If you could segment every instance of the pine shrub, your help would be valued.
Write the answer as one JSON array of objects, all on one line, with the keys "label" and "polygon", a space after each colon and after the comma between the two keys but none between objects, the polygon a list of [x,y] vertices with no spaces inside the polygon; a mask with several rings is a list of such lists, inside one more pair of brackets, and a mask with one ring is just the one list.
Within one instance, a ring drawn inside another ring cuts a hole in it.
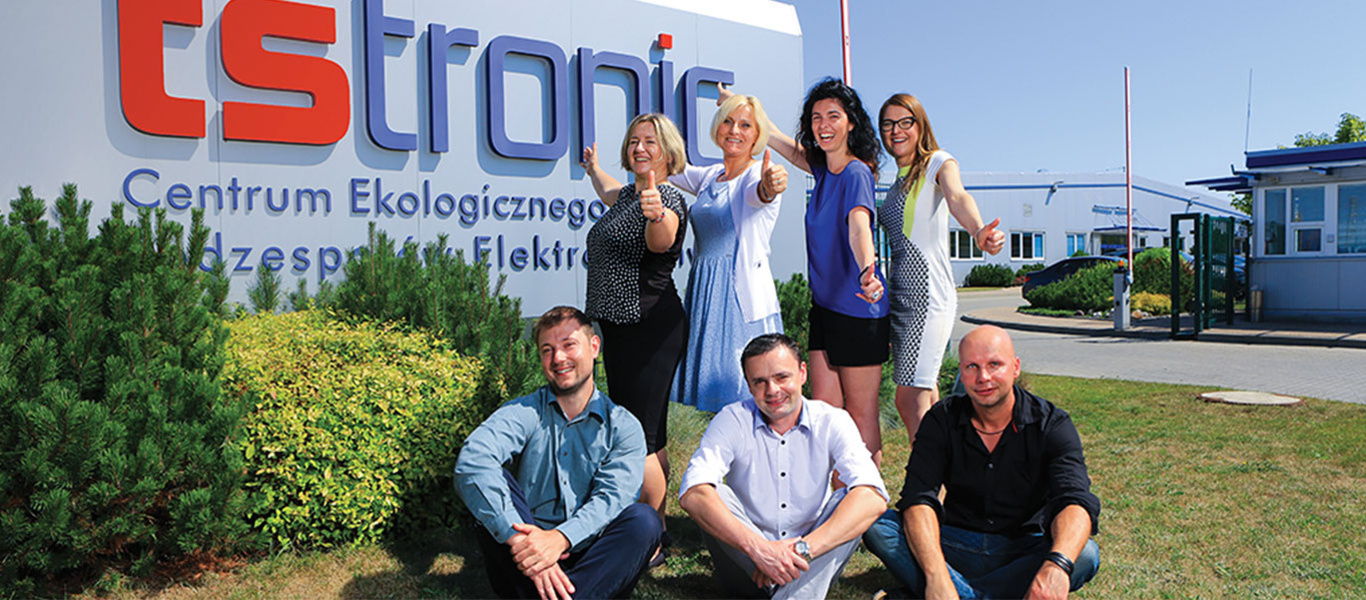
[{"label": "pine shrub", "polygon": [[[264,259],[256,270],[257,277],[255,282],[248,290],[248,296],[252,311],[256,313],[275,313],[280,306],[281,300],[281,278],[277,272],[271,269]],[[303,278],[300,278],[300,284],[303,285]]]},{"label": "pine shrub", "polygon": [[1016,278],[1020,278],[1031,273],[1043,270],[1047,266],[1043,263],[1032,263],[1023,265],[1015,271]]},{"label": "pine shrub", "polygon": [[46,222],[47,205],[24,186],[0,229],[0,461],[0,595],[49,595],[100,580],[116,580],[123,571],[144,575],[161,559],[236,550],[251,540],[241,517],[243,462],[233,438],[242,406],[221,392],[218,380],[226,331],[218,320],[223,290],[214,277],[197,269],[208,235],[200,211],[194,212],[188,241],[180,225],[166,220],[164,211],[140,211],[134,223],[125,222],[121,204],[91,238],[89,224],[91,202],[78,200],[76,186],[68,184],[55,204],[56,227]]},{"label": "pine shrub", "polygon": [[376,541],[389,534],[437,530],[454,525],[461,503],[454,501],[451,472],[464,438],[503,400],[490,398],[483,404],[478,396],[482,367],[477,359],[460,357],[443,341],[427,333],[399,331],[396,324],[348,323],[321,309],[277,315],[263,313],[229,323],[228,361],[223,376],[225,389],[254,406],[242,420],[241,450],[247,461],[246,489],[253,495],[248,518],[279,549],[334,547],[357,541]]},{"label": "pine shrub", "polygon": [[521,315],[521,300],[501,294],[506,277],[499,275],[496,285],[490,286],[488,264],[481,262],[466,263],[462,252],[449,248],[444,234],[420,250],[416,243],[406,243],[399,252],[393,240],[372,224],[366,246],[356,252],[344,267],[345,279],[337,285],[331,305],[348,314],[382,322],[396,322],[410,328],[428,331],[450,343],[451,348],[462,355],[479,357],[485,366],[482,393],[501,400],[529,393],[541,384],[537,354]]},{"label": "pine shrub", "polygon": [[297,280],[297,285],[294,291],[286,294],[286,300],[289,304],[291,310],[296,311],[308,310],[314,307],[314,299],[308,294],[307,279],[302,277]]},{"label": "pine shrub", "polygon": [[786,283],[775,281],[785,335],[793,339],[804,354],[807,350],[809,341],[809,312],[812,302],[812,294],[804,275],[795,272]]},{"label": "pine shrub", "polygon": [[987,264],[981,264],[973,267],[965,279],[965,285],[969,287],[1008,287],[1014,282],[1015,274],[1008,266]]}]

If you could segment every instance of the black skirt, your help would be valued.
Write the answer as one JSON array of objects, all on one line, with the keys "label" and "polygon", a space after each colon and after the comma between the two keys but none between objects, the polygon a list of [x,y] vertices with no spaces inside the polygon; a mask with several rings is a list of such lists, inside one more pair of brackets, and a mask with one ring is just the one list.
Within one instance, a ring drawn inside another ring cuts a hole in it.
[{"label": "black skirt", "polygon": [[676,293],[662,295],[642,321],[622,326],[603,320],[598,322],[603,338],[603,353],[610,399],[630,412],[639,420],[645,434],[648,453],[654,453],[667,445],[667,409],[677,366],[686,347],[689,327],[687,316]]}]

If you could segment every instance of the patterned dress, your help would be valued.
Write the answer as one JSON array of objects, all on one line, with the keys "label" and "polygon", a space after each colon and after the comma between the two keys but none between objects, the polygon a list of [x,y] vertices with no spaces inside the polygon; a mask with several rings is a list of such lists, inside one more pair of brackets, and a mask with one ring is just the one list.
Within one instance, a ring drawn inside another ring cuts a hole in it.
[{"label": "patterned dress", "polygon": [[663,206],[677,215],[679,223],[673,244],[662,254],[649,251],[645,238],[646,220],[642,213],[634,183],[623,187],[616,202],[589,231],[586,241],[586,256],[588,260],[586,314],[597,321],[602,334],[604,364],[611,400],[629,411],[639,420],[646,437],[647,453],[653,453],[667,445],[667,407],[678,362],[687,343],[688,321],[673,282],[672,271],[679,262],[687,227],[687,208],[681,192],[669,184],[658,185]]},{"label": "patterned dress", "polygon": [[[892,253],[888,285],[891,307],[892,351],[894,366],[893,380],[898,386],[936,389],[939,368],[951,334],[956,308],[956,291],[948,255],[948,208],[942,191],[937,183],[937,172],[951,156],[943,150],[933,153],[919,186],[910,183],[903,186],[909,168],[903,169],[877,212],[879,224],[884,228]],[[912,219],[907,227],[907,216]]]}]

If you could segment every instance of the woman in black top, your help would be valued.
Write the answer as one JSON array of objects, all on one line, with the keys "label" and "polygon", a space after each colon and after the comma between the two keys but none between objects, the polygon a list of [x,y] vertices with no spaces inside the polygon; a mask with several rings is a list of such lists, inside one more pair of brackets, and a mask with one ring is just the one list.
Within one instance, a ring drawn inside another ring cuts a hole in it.
[{"label": "woman in black top", "polygon": [[687,341],[688,323],[671,275],[681,256],[686,227],[686,206],[681,192],[666,182],[669,175],[680,173],[686,165],[683,141],[675,126],[666,116],[652,113],[638,116],[631,123],[621,150],[621,165],[633,173],[636,182],[623,187],[609,209],[590,230],[586,242],[588,265],[586,313],[597,321],[604,337],[604,358],[611,400],[627,409],[639,419],[647,440],[647,455],[641,501],[656,508],[663,520],[669,469],[667,454],[667,405],[675,371]]}]

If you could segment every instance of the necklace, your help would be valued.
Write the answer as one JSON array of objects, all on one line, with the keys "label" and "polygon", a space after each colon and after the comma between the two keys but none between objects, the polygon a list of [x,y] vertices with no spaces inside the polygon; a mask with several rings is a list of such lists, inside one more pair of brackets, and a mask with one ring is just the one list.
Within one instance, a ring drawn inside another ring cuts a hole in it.
[{"label": "necklace", "polygon": [[997,435],[1002,433],[1009,428],[1009,425],[1000,429],[996,431],[988,431],[978,428],[973,424],[973,429],[982,435]]}]

